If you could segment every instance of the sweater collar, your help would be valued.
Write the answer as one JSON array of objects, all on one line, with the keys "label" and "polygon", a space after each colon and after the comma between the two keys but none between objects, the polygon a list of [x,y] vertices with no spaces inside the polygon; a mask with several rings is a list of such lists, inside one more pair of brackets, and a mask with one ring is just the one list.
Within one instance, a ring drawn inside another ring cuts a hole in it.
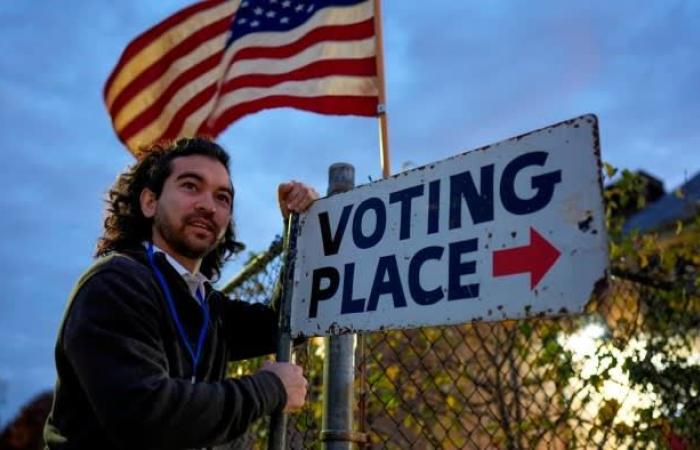
[{"label": "sweater collar", "polygon": [[[187,285],[192,296],[196,299],[198,298],[197,292],[200,292],[202,298],[204,298],[206,292],[205,283],[210,282],[209,278],[208,278],[200,272],[191,273],[174,258],[166,252],[154,244],[153,247],[155,254],[162,253],[166,260],[175,271],[180,275]],[[149,242],[142,242],[144,248],[148,249]]]}]

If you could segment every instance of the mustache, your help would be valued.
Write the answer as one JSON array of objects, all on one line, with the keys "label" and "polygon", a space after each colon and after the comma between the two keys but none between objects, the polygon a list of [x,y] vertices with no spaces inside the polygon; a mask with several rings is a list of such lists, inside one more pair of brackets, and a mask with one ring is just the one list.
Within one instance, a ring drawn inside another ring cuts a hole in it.
[{"label": "mustache", "polygon": [[194,212],[185,216],[183,219],[184,223],[192,225],[193,224],[200,224],[205,226],[209,230],[214,232],[218,231],[217,226],[211,218],[211,214],[207,213],[198,212]]}]

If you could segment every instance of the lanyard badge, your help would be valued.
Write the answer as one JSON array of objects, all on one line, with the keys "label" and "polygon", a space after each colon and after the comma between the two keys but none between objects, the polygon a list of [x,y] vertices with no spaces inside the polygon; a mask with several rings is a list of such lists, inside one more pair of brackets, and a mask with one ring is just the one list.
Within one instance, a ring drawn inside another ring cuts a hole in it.
[{"label": "lanyard badge", "polygon": [[153,246],[152,242],[149,242],[147,253],[148,261],[153,271],[166,299],[171,316],[176,326],[178,333],[192,360],[193,371],[191,381],[194,385],[196,381],[197,370],[206,336],[210,319],[209,309],[199,289],[196,291],[196,295],[203,312],[204,317],[204,321],[200,330],[196,348],[193,350],[177,312],[172,295],[167,282],[162,273],[155,264]]}]

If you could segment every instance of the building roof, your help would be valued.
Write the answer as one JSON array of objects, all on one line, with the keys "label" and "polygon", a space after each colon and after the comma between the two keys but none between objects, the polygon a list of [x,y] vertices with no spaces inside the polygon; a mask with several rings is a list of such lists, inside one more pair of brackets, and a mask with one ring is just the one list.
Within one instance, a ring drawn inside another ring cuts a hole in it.
[{"label": "building roof", "polygon": [[635,229],[641,232],[657,229],[674,222],[678,220],[685,221],[695,216],[700,210],[700,172],[699,172],[680,187],[683,196],[678,196],[675,190],[667,194],[629,218],[623,226],[623,232],[627,233]]}]

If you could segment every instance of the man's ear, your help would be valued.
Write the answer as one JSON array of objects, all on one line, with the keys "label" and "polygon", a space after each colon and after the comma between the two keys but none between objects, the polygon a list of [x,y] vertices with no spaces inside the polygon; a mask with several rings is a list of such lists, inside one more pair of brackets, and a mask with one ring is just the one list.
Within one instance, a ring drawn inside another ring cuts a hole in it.
[{"label": "man's ear", "polygon": [[155,216],[157,205],[157,198],[155,193],[148,188],[144,188],[141,192],[139,199],[142,214],[147,218],[152,218]]}]

